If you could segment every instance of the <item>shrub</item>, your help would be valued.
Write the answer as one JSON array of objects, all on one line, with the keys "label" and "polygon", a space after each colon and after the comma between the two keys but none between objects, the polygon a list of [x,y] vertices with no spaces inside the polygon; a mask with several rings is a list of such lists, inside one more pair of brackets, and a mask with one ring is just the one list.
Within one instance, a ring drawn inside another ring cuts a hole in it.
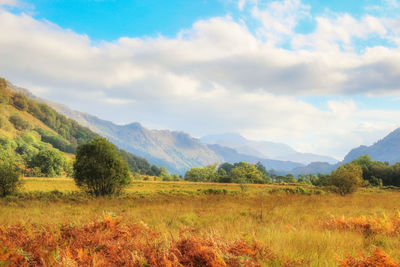
[{"label": "shrub", "polygon": [[7,88],[7,83],[5,79],[1,78],[0,79],[0,103],[7,103],[8,101],[9,95],[8,97],[8,92],[6,88]]},{"label": "shrub", "polygon": [[330,185],[334,186],[337,192],[342,195],[349,194],[355,192],[362,183],[362,169],[358,165],[351,163],[342,165],[338,168],[332,172],[329,181]]},{"label": "shrub", "polygon": [[23,94],[15,94],[12,98],[12,102],[15,107],[20,110],[24,111],[28,109],[28,102],[27,97]]},{"label": "shrub", "polygon": [[30,126],[29,122],[28,122],[22,118],[22,116],[16,114],[9,116],[9,121],[14,125],[15,129],[20,130],[25,130],[30,128]]},{"label": "shrub", "polygon": [[9,163],[1,163],[0,166],[0,197],[4,197],[12,193],[16,192],[18,188],[21,184],[21,182],[19,178],[19,173],[18,169],[13,166],[13,164]]},{"label": "shrub", "polygon": [[117,148],[105,138],[98,137],[77,147],[76,160],[73,167],[74,171],[74,179],[77,185],[88,192],[97,196],[104,195],[109,195],[119,193],[130,181],[129,169],[127,163],[122,158],[118,152]]}]

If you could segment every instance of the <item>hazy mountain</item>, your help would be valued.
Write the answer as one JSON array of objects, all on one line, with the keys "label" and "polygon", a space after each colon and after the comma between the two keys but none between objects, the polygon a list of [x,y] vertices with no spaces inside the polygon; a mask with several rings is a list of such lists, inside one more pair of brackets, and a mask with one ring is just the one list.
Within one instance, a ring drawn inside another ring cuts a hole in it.
[{"label": "hazy mountain", "polygon": [[261,162],[268,169],[272,169],[282,171],[286,171],[291,172],[289,171],[295,168],[304,167],[304,165],[300,163],[288,161],[284,161],[268,159],[258,157],[239,153],[234,149],[226,147],[221,146],[216,144],[209,144],[208,147],[216,153],[220,157],[224,158],[224,161],[231,163],[235,163],[241,161],[253,163]]},{"label": "hazy mountain", "polygon": [[205,145],[198,140],[183,132],[164,130],[150,130],[144,127],[139,123],[133,123],[121,126],[108,121],[103,120],[91,115],[71,110],[64,105],[48,103],[55,109],[69,117],[75,119],[78,123],[107,138],[121,148],[142,157],[159,166],[165,166],[168,170],[182,174],[188,169],[195,166],[202,166],[224,161],[217,155]]},{"label": "hazy mountain", "polygon": [[301,153],[296,151],[286,144],[266,141],[257,141],[249,140],[237,133],[224,133],[226,134],[208,135],[199,139],[206,144],[217,144],[231,148],[242,154],[264,158],[271,159],[298,162],[304,164],[308,164],[314,162],[326,162],[332,164],[339,162],[332,157],[308,153]]},{"label": "hazy mountain", "polygon": [[303,174],[328,174],[330,173],[338,167],[341,163],[331,164],[330,164],[326,162],[312,162],[306,166],[298,167],[287,173],[291,173],[296,176]]},{"label": "hazy mountain", "polygon": [[368,154],[373,160],[380,161],[387,161],[391,164],[395,163],[400,161],[400,127],[392,132],[382,139],[370,146],[363,145],[357,148],[351,150],[345,157],[343,162],[345,163],[349,162],[358,157],[362,155]]},{"label": "hazy mountain", "polygon": [[[188,168],[207,165],[215,163],[248,161],[246,162],[262,162],[268,169],[272,169],[289,172],[295,168],[304,167],[304,164],[284,159],[285,160],[270,159],[271,156],[284,158],[284,155],[298,156],[297,152],[288,146],[284,144],[269,142],[250,141],[237,134],[228,134],[220,136],[210,136],[202,138],[203,142],[183,132],[164,130],[151,130],[144,127],[139,123],[133,123],[126,125],[117,125],[111,122],[100,119],[92,115],[73,110],[65,105],[55,103],[38,97],[34,95],[27,90],[10,84],[10,88],[14,91],[21,92],[38,101],[45,103],[66,116],[77,121],[81,125],[87,127],[94,132],[107,138],[119,147],[146,159],[151,163],[160,166],[165,166],[170,171],[183,174]],[[220,145],[208,145],[203,143],[213,143],[214,141],[222,144]]]}]

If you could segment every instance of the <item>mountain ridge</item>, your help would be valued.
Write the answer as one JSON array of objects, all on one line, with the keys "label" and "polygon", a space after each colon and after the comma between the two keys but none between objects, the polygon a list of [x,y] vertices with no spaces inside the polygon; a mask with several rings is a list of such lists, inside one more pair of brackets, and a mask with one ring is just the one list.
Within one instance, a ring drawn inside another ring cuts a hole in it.
[{"label": "mountain ridge", "polygon": [[335,164],[339,161],[332,157],[310,153],[302,153],[295,150],[286,144],[268,141],[256,141],[247,139],[238,133],[225,133],[221,134],[207,135],[200,138],[201,141],[207,144],[217,144],[235,149],[240,153],[263,158],[268,159],[288,161],[299,162],[297,163],[308,164],[314,162],[327,162],[331,164]]},{"label": "mountain ridge", "polygon": [[[190,168],[229,161],[229,158],[235,158],[239,161],[244,161],[249,160],[256,161],[264,161],[265,159],[258,157],[249,158],[249,156],[239,153],[235,150],[225,150],[231,153],[229,156],[225,153],[221,153],[221,149],[216,151],[209,148],[207,144],[202,143],[199,139],[192,137],[188,134],[181,131],[159,130],[150,130],[144,127],[140,123],[135,122],[125,125],[117,125],[112,122],[104,120],[92,115],[70,109],[67,105],[55,103],[51,101],[38,97],[25,88],[18,87],[9,83],[11,88],[15,91],[23,93],[31,98],[48,105],[65,116],[75,120],[80,124],[90,129],[94,132],[107,138],[112,142],[121,148],[138,156],[146,158],[150,163],[166,167],[170,171],[182,174]],[[280,169],[283,167],[287,171],[303,165],[298,163],[275,160],[271,161],[266,160],[271,164],[265,167],[272,169]]]}]

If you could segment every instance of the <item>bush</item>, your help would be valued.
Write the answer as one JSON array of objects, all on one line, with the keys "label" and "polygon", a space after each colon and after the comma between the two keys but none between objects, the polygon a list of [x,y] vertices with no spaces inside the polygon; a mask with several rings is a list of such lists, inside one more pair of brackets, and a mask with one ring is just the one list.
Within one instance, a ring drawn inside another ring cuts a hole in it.
[{"label": "bush", "polygon": [[28,122],[22,118],[22,116],[16,114],[9,116],[9,121],[14,125],[15,129],[20,130],[25,130],[30,128],[30,126],[29,122]]},{"label": "bush", "polygon": [[23,94],[15,94],[12,98],[12,102],[15,107],[20,110],[24,111],[28,109],[28,102],[27,97]]},{"label": "bush", "polygon": [[130,183],[130,177],[128,165],[122,158],[118,152],[117,148],[105,138],[98,137],[77,147],[76,160],[73,167],[74,171],[74,179],[77,185],[88,192],[97,196],[104,195],[108,195],[120,193],[123,188]]},{"label": "bush", "polygon": [[12,193],[16,192],[18,188],[21,184],[21,182],[19,178],[19,173],[18,169],[13,166],[12,164],[8,163],[1,163],[0,166],[0,197],[4,197]]},{"label": "bush", "polygon": [[[64,169],[66,165],[66,161],[64,156],[59,152],[54,150],[42,150],[37,154],[35,155],[29,163],[29,167],[34,169],[33,170],[41,169],[40,170],[40,172],[44,175],[42,176],[50,177],[59,176],[62,172]],[[43,175],[39,175],[37,176],[41,176]]]},{"label": "bush", "polygon": [[334,186],[337,192],[342,195],[349,194],[355,192],[362,183],[362,169],[358,165],[351,163],[342,165],[338,168],[332,172],[329,181],[330,185]]}]

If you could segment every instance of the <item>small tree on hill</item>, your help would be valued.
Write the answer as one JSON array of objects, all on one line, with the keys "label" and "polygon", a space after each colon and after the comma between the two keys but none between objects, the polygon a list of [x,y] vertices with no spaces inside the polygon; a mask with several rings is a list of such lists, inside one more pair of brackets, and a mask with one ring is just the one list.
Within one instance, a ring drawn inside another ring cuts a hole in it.
[{"label": "small tree on hill", "polygon": [[10,163],[2,162],[0,165],[0,197],[4,197],[10,194],[15,192],[21,184],[19,177],[20,174],[17,168]]},{"label": "small tree on hill", "polygon": [[118,152],[117,148],[105,138],[98,137],[77,147],[76,160],[73,167],[74,171],[74,179],[77,185],[88,192],[97,196],[115,194],[120,193],[123,188],[129,184],[130,180],[130,175],[128,165],[122,158]]},{"label": "small tree on hill", "polygon": [[362,185],[362,171],[361,167],[353,163],[342,165],[331,173],[329,180],[330,185],[333,185],[337,190],[339,194],[343,195],[352,193],[356,191],[358,187]]}]

